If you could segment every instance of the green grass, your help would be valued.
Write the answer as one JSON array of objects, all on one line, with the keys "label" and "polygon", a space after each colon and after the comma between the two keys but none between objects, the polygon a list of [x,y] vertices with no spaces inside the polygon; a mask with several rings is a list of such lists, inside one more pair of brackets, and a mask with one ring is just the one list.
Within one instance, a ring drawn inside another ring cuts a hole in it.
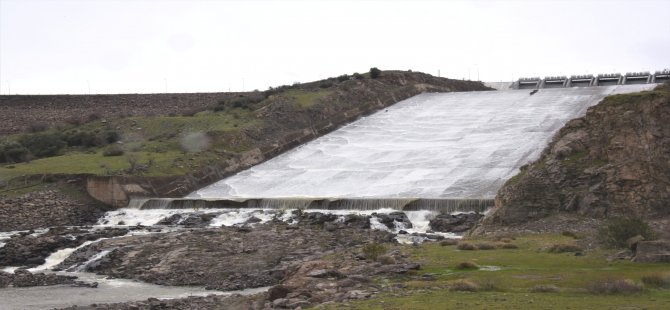
[{"label": "green grass", "polygon": [[312,106],[318,102],[318,100],[322,98],[332,94],[334,92],[328,90],[316,91],[312,91],[308,92],[303,90],[288,90],[281,95],[285,97],[293,100],[295,106],[303,109],[308,108]]},{"label": "green grass", "polygon": [[180,174],[189,171],[188,167],[179,168],[180,159],[182,159],[182,152],[169,151],[162,153],[156,153],[144,152],[130,153],[125,156],[104,157],[100,152],[90,154],[86,153],[71,153],[63,155],[35,160],[27,163],[8,165],[0,168],[0,180],[6,181],[13,178],[26,175],[47,174],[81,174],[88,173],[100,175],[105,175],[114,174],[130,167],[128,156],[133,156],[138,159],[138,163],[147,164],[151,159],[153,163],[146,174],[155,176]]},{"label": "green grass", "polygon": [[[334,305],[328,309],[350,308],[357,309],[526,309],[616,309],[624,307],[634,307],[641,309],[670,309],[670,290],[647,288],[643,293],[628,295],[594,295],[585,291],[590,282],[614,277],[630,279],[639,283],[644,275],[658,273],[668,270],[668,264],[642,264],[625,261],[607,262],[606,257],[609,252],[602,250],[588,251],[585,256],[576,256],[572,253],[553,254],[547,251],[553,244],[574,242],[573,238],[557,235],[534,235],[522,237],[512,242],[520,248],[482,251],[460,251],[454,246],[442,246],[434,243],[424,244],[418,247],[398,246],[423,266],[418,277],[397,279],[385,284],[391,289],[395,281],[405,284],[405,288],[385,291],[375,298],[364,301],[350,302],[348,306]],[[449,283],[460,279],[467,279],[477,283],[495,283],[495,289],[491,291],[469,292],[449,292]],[[529,289],[538,285],[554,285],[560,288],[560,292],[548,293],[529,293]],[[468,260],[484,268],[479,270],[457,269],[457,263]],[[421,274],[431,274],[438,280],[434,281],[420,280]],[[486,266],[500,267],[497,271],[487,270]]]},{"label": "green grass", "polygon": [[[144,174],[151,176],[178,175],[186,173],[197,167],[221,160],[221,153],[239,153],[247,150],[253,145],[245,140],[245,136],[241,133],[243,129],[261,125],[261,121],[254,116],[252,112],[242,109],[233,109],[225,112],[204,111],[191,116],[131,117],[113,120],[107,122],[97,121],[77,126],[71,126],[60,131],[76,128],[83,131],[106,130],[114,130],[120,133],[123,148],[127,154],[123,156],[105,157],[101,154],[107,146],[84,148],[66,148],[60,156],[49,157],[16,164],[5,164],[0,167],[0,181],[6,181],[20,176],[46,174],[91,174],[102,175],[117,174],[130,167],[128,156],[136,157],[141,164],[152,163]],[[211,138],[209,149],[201,152],[185,153],[180,143],[182,138],[189,133],[202,133]],[[3,140],[10,141],[16,140],[21,134],[3,137]],[[55,132],[56,128],[48,131]]]}]

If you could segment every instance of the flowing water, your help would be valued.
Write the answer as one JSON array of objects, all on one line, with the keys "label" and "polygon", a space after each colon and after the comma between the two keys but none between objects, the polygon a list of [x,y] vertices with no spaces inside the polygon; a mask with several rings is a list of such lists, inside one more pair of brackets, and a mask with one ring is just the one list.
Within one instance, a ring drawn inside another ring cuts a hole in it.
[{"label": "flowing water", "polygon": [[595,105],[607,95],[653,89],[655,84],[633,85],[542,89],[532,95],[526,90],[424,94],[410,98],[253,167],[190,194],[189,198],[223,199],[244,198],[316,199],[327,198],[411,198],[492,199],[500,186],[508,179],[518,172],[519,167],[537,158],[556,132],[569,120],[584,115],[588,107]]},{"label": "flowing water", "polygon": [[142,300],[152,297],[162,299],[179,298],[191,296],[221,295],[242,294],[253,294],[267,290],[267,287],[256,288],[239,291],[232,291],[226,292],[207,290],[201,287],[178,287],[157,285],[122,279],[107,279],[102,276],[84,272],[70,273],[59,272],[58,274],[78,276],[78,280],[89,283],[98,282],[98,288],[74,287],[66,285],[20,288],[8,288],[0,289],[0,309],[6,310],[13,309],[48,309],[66,307],[77,305],[88,305],[94,303],[111,303]]}]

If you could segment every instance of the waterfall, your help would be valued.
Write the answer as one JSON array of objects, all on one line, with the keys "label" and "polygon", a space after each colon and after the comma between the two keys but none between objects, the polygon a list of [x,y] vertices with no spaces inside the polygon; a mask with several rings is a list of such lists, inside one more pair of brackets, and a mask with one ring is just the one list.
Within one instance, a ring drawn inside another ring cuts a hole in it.
[{"label": "waterfall", "polygon": [[483,212],[494,205],[494,199],[433,199],[411,198],[338,198],[334,199],[324,198],[297,198],[247,199],[240,200],[222,199],[158,198],[146,199],[137,207],[142,210],[175,209],[274,209],[282,210],[287,209],[299,209],[308,210],[312,209],[327,210],[348,210],[355,211],[389,209],[401,211],[410,211],[427,210],[445,213],[462,212]]}]

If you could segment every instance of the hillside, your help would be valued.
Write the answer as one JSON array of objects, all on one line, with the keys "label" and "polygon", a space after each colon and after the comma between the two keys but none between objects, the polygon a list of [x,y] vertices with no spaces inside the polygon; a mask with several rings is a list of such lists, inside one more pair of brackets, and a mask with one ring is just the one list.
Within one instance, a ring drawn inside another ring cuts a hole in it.
[{"label": "hillside", "polygon": [[576,218],[585,219],[584,227],[572,227],[576,229],[594,229],[594,222],[588,220],[623,217],[638,217],[656,222],[658,228],[667,231],[662,221],[670,214],[670,125],[670,89],[667,84],[652,91],[607,97],[599,104],[589,109],[585,116],[571,121],[560,130],[538,160],[522,168],[519,174],[507,182],[499,191],[496,198],[496,207],[485,219],[478,232],[492,231],[501,226],[528,227],[539,221],[547,227],[536,226],[532,229],[560,231],[564,226],[549,224],[552,220],[566,215],[571,216],[566,222],[577,223]]},{"label": "hillside", "polygon": [[[23,105],[41,107],[14,115],[32,114],[30,118],[50,120],[51,128],[34,128],[34,133],[11,134],[1,138],[0,146],[4,145],[4,163],[0,168],[0,180],[11,188],[18,179],[25,183],[25,176],[73,174],[123,177],[147,189],[143,194],[177,196],[263,161],[291,148],[331,131],[360,117],[402,100],[423,92],[473,91],[490,89],[477,82],[450,80],[415,72],[385,71],[375,78],[365,75],[347,75],[309,83],[273,88],[264,92],[225,94],[175,94],[174,101],[166,101],[169,95],[134,95],[80,96],[77,100],[66,103],[68,97],[52,97],[59,100],[47,103],[47,97]],[[31,96],[0,101],[13,111]],[[112,109],[115,97],[122,108],[117,111]],[[131,111],[129,117],[119,117],[118,111]],[[77,121],[67,121],[74,116],[83,117]],[[186,110],[182,115],[174,114]]]}]

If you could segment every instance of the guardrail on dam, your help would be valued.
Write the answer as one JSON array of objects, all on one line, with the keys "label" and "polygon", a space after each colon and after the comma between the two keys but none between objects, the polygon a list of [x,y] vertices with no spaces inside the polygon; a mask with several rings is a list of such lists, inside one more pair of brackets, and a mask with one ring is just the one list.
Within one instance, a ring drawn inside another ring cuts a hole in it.
[{"label": "guardrail on dam", "polygon": [[509,88],[516,89],[534,89],[555,88],[578,87],[604,86],[642,84],[663,83],[670,80],[670,70],[666,69],[667,70],[657,71],[653,74],[649,72],[630,72],[623,75],[619,73],[592,75],[573,75],[569,77],[565,76],[548,76],[543,79],[539,77],[521,78],[512,84]]}]

